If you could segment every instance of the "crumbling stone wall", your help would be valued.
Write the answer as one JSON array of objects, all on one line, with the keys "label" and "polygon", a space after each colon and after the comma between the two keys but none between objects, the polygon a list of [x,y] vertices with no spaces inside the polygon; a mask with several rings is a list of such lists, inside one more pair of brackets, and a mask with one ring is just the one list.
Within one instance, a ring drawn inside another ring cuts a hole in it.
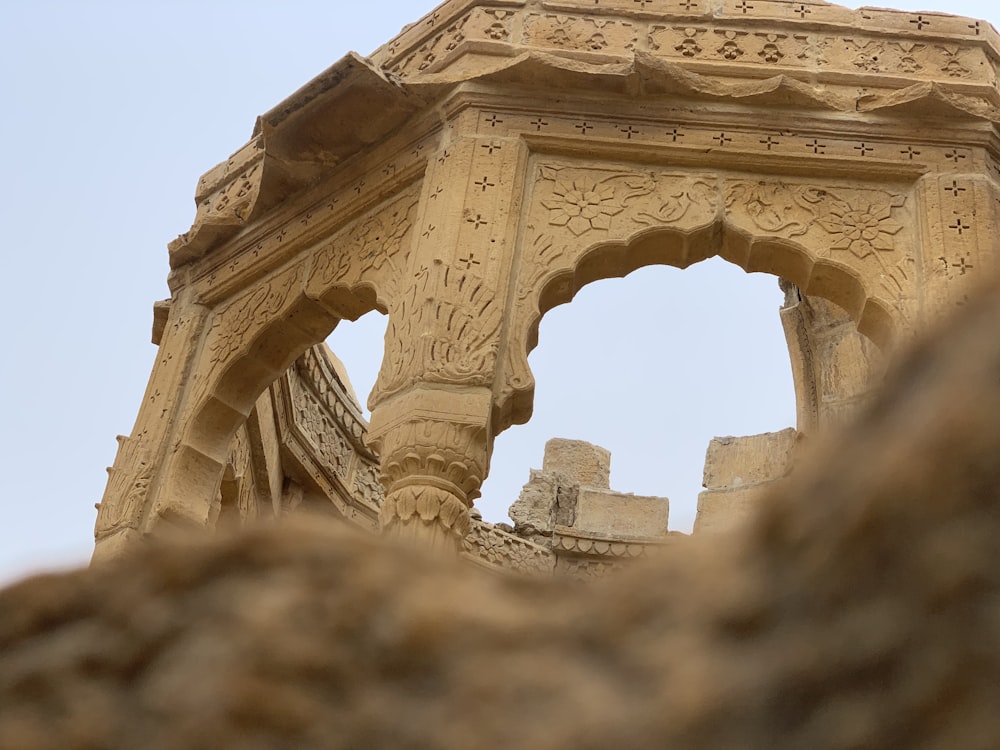
[{"label": "crumbling stone wall", "polygon": [[546,443],[542,470],[533,470],[519,497],[510,508],[510,517],[514,522],[513,533],[554,552],[554,572],[579,577],[599,577],[617,568],[621,562],[644,555],[649,546],[662,544],[668,536],[669,499],[663,497],[641,496],[610,490],[611,455],[608,450],[584,441],[555,438]]}]

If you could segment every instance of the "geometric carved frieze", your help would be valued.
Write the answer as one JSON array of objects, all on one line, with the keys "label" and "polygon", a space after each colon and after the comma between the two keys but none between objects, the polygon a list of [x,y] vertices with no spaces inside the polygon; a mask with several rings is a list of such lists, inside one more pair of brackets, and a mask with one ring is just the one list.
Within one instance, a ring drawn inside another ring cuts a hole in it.
[{"label": "geometric carved frieze", "polygon": [[920,181],[922,230],[925,236],[922,268],[926,314],[933,316],[957,304],[963,304],[971,284],[989,274],[996,264],[997,242],[997,187],[991,180],[978,175],[931,175]]},{"label": "geometric carved frieze", "polygon": [[968,146],[943,143],[920,143],[913,135],[889,132],[884,124],[870,128],[861,122],[840,125],[837,132],[824,124],[821,132],[812,132],[799,121],[792,129],[782,126],[782,110],[772,110],[767,124],[761,124],[759,113],[733,112],[718,115],[708,111],[694,113],[677,108],[660,110],[653,101],[636,110],[623,101],[617,116],[591,112],[558,112],[508,111],[484,107],[477,127],[481,136],[498,138],[525,137],[535,151],[570,151],[590,154],[613,153],[625,148],[677,162],[744,164],[749,168],[786,161],[802,161],[805,169],[857,174],[857,170],[888,175],[918,175],[931,169],[942,172],[967,172],[975,163],[975,154]]},{"label": "geometric carved frieze", "polygon": [[364,442],[366,426],[320,345],[310,349],[285,373],[272,390],[276,401],[280,440],[286,455],[337,508],[343,516],[373,530],[378,528],[378,509],[382,500],[382,491],[378,479],[378,460]]},{"label": "geometric carved frieze", "polygon": [[737,69],[767,71],[794,76],[806,71],[819,82],[867,82],[888,71],[898,79],[885,85],[900,89],[900,78],[923,81],[994,83],[997,35],[990,26],[974,20],[934,13],[913,13],[867,9],[856,11],[826,3],[777,0],[709,2],[705,0],[562,0],[542,3],[544,11],[525,7],[523,2],[497,3],[469,9],[470,2],[449,2],[373,54],[373,61],[398,77],[417,79],[447,70],[453,61],[479,54],[486,68],[489,60],[533,50],[556,54],[562,52],[592,60],[625,58],[638,52],[681,63],[698,72],[712,70],[722,76]]}]

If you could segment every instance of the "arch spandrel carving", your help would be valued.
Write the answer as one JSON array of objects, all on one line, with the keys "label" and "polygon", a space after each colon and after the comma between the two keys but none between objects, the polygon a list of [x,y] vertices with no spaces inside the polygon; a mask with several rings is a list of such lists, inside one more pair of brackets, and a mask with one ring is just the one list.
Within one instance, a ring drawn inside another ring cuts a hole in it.
[{"label": "arch spandrel carving", "polygon": [[163,517],[206,522],[233,434],[261,391],[308,346],[323,339],[337,322],[376,309],[389,315],[384,366],[373,396],[372,440],[383,449],[383,479],[394,510],[382,519],[402,528],[413,518],[451,544],[464,526],[498,431],[530,415],[531,377],[525,360],[540,313],[570,297],[582,284],[655,262],[686,266],[717,254],[749,271],[775,273],[848,309],[863,331],[883,342],[924,325],[927,319],[962,299],[965,284],[994,264],[999,170],[993,157],[1000,112],[1000,39],[989,24],[940,14],[848,9],[812,0],[683,0],[449,1],[367,59],[349,55],[259,119],[250,143],[201,179],[194,227],[171,245],[171,310],[143,408],[115,463],[96,530],[103,541],[147,532]]},{"label": "arch spandrel carving", "polygon": [[913,187],[898,183],[859,187],[845,180],[673,170],[647,165],[607,164],[591,160],[537,157],[525,204],[524,235],[510,311],[510,339],[506,342],[507,368],[502,385],[504,424],[529,412],[533,385],[526,354],[536,345],[539,319],[551,307],[570,300],[583,285],[602,278],[621,277],[647,264],[666,264],[683,268],[717,254],[750,272],[767,272],[794,282],[808,294],[829,298],[853,314],[863,329],[884,345],[915,325],[917,248]]},{"label": "arch spandrel carving", "polygon": [[[164,517],[201,523],[211,506],[211,478],[223,468],[232,435],[249,413],[260,393],[311,345],[326,338],[340,319],[354,319],[372,310],[391,308],[406,271],[422,185],[418,180],[405,186],[401,191],[339,228],[329,237],[302,250],[294,263],[256,282],[236,296],[219,304],[207,323],[201,359],[190,369],[184,416],[177,418],[175,456],[169,457],[165,481],[178,477],[177,485],[163,484],[158,500],[147,509],[146,523]],[[170,471],[170,464],[176,461],[184,470]]]},{"label": "arch spandrel carving", "polygon": [[[352,221],[306,252],[312,256],[306,287],[306,295],[326,304],[339,318],[355,319],[371,309],[386,311],[394,305],[402,293],[409,265],[413,236],[419,217],[422,182],[418,181],[404,187],[400,192]],[[357,310],[345,306],[345,291],[359,299]]]}]

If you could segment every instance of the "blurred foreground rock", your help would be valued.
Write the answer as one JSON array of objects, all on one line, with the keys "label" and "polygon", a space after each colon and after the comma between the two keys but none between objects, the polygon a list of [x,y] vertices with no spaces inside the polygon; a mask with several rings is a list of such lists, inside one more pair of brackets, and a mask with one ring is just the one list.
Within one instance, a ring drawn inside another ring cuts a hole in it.
[{"label": "blurred foreground rock", "polygon": [[0,593],[0,748],[11,750],[109,748],[606,748],[737,749],[929,748],[973,750],[1000,747],[1000,336],[1000,297],[995,289],[962,308],[949,326],[913,351],[863,418],[822,448],[765,501],[756,519],[728,534],[681,540],[650,559],[596,584],[508,577],[391,546],[378,539],[319,524],[264,528],[217,541],[141,549],[133,558],[97,570],[31,579]]}]

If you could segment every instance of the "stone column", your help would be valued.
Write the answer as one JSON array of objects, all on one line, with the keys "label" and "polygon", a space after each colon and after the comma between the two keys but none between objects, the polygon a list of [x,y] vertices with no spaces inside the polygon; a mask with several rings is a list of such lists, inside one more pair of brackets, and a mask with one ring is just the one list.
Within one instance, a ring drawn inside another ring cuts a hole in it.
[{"label": "stone column", "polygon": [[422,381],[377,406],[373,412],[369,440],[381,456],[382,480],[386,492],[380,519],[384,532],[429,547],[457,552],[470,527],[470,508],[487,473],[492,444],[490,427],[491,391],[483,387],[456,388]]},{"label": "stone column", "polygon": [[385,533],[457,551],[470,526],[469,509],[487,472],[494,433],[494,389],[518,219],[520,188],[524,180],[525,147],[517,138],[494,127],[504,119],[471,109],[461,112],[444,130],[440,149],[428,162],[409,264],[390,307],[383,365],[369,401],[373,414],[368,438],[381,457],[381,476],[386,494],[381,523]]},{"label": "stone column", "polygon": [[135,424],[129,436],[118,436],[119,446],[98,511],[95,527],[95,561],[118,557],[140,536],[148,505],[147,501],[156,480],[155,469],[164,463],[169,452],[172,429],[175,425],[185,383],[208,317],[208,309],[190,301],[189,295],[181,294],[169,307],[161,304],[154,339],[159,348]]}]

